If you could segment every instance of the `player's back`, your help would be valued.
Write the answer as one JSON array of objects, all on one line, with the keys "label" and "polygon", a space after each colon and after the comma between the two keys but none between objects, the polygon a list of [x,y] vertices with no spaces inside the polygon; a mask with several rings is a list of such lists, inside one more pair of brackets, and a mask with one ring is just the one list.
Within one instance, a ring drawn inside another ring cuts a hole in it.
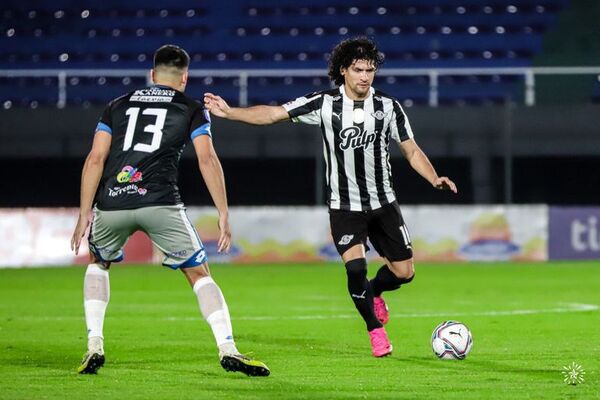
[{"label": "player's back", "polygon": [[199,104],[173,88],[166,86],[155,85],[142,89],[136,90],[112,101],[106,108],[96,130],[108,131],[112,136],[111,148],[96,198],[98,208],[103,210],[130,209],[155,205],[168,205],[181,203],[177,185],[178,164],[182,152],[190,137],[190,133],[201,131],[210,135],[210,124],[207,113],[204,113]]}]

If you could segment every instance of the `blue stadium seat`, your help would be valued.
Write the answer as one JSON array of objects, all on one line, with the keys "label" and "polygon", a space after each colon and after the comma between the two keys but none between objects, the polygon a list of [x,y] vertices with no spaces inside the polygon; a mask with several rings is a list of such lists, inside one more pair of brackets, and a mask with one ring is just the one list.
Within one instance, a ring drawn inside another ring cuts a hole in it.
[{"label": "blue stadium seat", "polygon": [[[398,68],[488,67],[529,66],[533,57],[542,50],[542,34],[556,23],[557,14],[567,6],[569,0],[516,0],[509,2],[497,0],[428,0],[410,1],[385,0],[365,1],[330,0],[325,4],[319,0],[288,1],[276,0],[230,0],[227,5],[186,0],[168,3],[161,0],[95,1],[56,0],[52,2],[5,0],[0,15],[0,32],[1,38],[0,69],[145,69],[149,67],[154,49],[166,43],[175,43],[187,49],[193,60],[192,68],[212,69],[313,68],[324,69],[331,48],[343,38],[359,35],[374,36],[386,57],[386,67]],[[292,93],[299,95],[316,88],[311,79],[295,78],[289,81],[273,78],[249,80],[249,102],[288,100],[279,97]],[[455,84],[440,85],[440,98],[450,102],[457,97],[501,99],[514,90],[511,82],[471,82],[467,87]],[[70,103],[102,102],[130,86],[110,81],[93,90],[98,78],[81,78],[78,84],[68,85],[67,94]],[[32,101],[55,103],[57,89],[44,86],[40,79],[29,82],[34,88],[22,87],[8,79],[0,92],[16,98],[13,104],[28,104]],[[427,102],[428,84],[396,77],[397,81],[382,79],[377,85],[393,94],[400,93],[414,103]],[[239,98],[239,85],[234,78],[212,78],[208,80],[190,79],[190,88],[199,92],[209,89],[223,94],[235,104]]]}]

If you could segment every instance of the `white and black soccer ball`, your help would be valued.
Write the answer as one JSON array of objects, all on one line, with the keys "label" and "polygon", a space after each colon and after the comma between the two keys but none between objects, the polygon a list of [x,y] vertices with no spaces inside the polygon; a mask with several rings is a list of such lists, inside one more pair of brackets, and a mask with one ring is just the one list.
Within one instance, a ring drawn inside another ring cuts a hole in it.
[{"label": "white and black soccer ball", "polygon": [[468,355],[471,350],[473,343],[472,334],[465,324],[456,321],[445,321],[437,326],[433,332],[432,337],[432,348],[437,357],[441,359],[457,359],[462,360]]}]

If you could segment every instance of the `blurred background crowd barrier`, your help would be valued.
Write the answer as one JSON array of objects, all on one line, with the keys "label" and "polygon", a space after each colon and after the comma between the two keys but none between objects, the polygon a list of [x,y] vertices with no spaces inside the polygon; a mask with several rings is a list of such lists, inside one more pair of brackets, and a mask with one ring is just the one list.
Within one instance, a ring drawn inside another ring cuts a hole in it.
[{"label": "blurred background crowd barrier", "polygon": [[[530,261],[592,259],[600,259],[600,242],[598,228],[600,217],[600,207],[550,207],[543,205],[498,206],[403,206],[403,213],[409,228],[415,256],[418,262],[499,261]],[[230,254],[218,254],[216,250],[219,234],[215,209],[208,207],[190,207],[187,212],[200,234],[211,262],[257,263],[338,261],[339,257],[330,236],[326,207],[233,207],[230,212],[234,242]],[[69,243],[78,210],[70,208],[0,209],[0,266],[7,267],[85,264],[87,259],[87,242],[83,241],[81,255],[77,257],[69,250]],[[160,263],[162,256],[143,233],[136,233],[125,247],[126,263]],[[372,250],[369,258],[377,258]]]}]

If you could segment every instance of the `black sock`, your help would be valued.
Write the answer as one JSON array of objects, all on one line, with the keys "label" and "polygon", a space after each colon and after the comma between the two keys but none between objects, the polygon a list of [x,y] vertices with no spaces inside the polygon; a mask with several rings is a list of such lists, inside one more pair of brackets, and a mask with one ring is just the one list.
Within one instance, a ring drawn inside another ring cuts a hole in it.
[{"label": "black sock", "polygon": [[369,331],[383,326],[374,314],[373,299],[373,295],[370,283],[367,278],[367,262],[365,258],[350,260],[349,262],[345,263],[348,281],[348,290],[357,309],[366,323],[368,332]]},{"label": "black sock", "polygon": [[414,275],[407,279],[399,278],[389,269],[387,265],[383,265],[377,272],[375,277],[370,281],[374,297],[379,297],[385,291],[389,291],[398,289],[402,284],[408,283],[412,281],[414,277]]}]

